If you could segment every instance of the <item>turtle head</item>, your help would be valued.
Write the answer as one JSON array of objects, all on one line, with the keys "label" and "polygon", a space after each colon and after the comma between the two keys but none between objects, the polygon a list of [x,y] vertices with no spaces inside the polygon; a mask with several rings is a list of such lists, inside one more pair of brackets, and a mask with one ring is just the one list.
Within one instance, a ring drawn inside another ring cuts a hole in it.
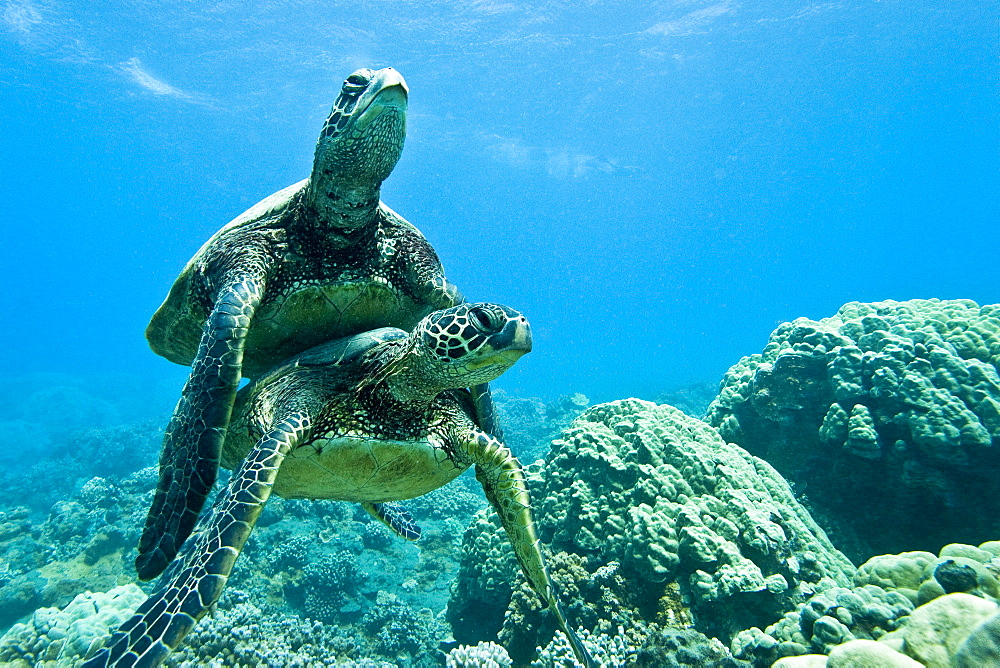
[{"label": "turtle head", "polygon": [[378,70],[363,68],[352,73],[343,83],[341,91],[325,123],[317,144],[307,197],[322,219],[334,227],[350,231],[370,222],[377,210],[381,183],[391,172],[400,156],[405,136],[408,89],[403,77],[391,67]]},{"label": "turtle head", "polygon": [[515,310],[497,304],[464,304],[432,313],[419,322],[413,333],[422,354],[432,361],[431,374],[436,367],[438,379],[449,381],[441,387],[455,388],[470,386],[494,380],[508,369],[523,355],[531,350],[531,336],[530,327],[525,317]]},{"label": "turtle head", "polygon": [[507,370],[522,356],[531,350],[531,333],[529,324],[523,314],[504,306],[485,303],[460,305],[431,313],[418,323],[410,335],[406,352],[401,358],[402,365],[388,379],[392,392],[400,399],[430,398],[445,389],[463,388],[494,380]]}]

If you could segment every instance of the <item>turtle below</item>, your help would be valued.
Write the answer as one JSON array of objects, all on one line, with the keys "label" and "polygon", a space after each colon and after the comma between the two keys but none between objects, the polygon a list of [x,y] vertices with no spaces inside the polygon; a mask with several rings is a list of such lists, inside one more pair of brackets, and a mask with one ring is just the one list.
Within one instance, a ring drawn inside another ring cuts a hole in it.
[{"label": "turtle below", "polygon": [[287,361],[239,392],[232,422],[222,450],[222,464],[236,472],[148,598],[85,666],[156,666],[220,597],[236,559],[272,491],[286,498],[335,499],[356,502],[404,538],[414,539],[420,534],[407,513],[393,502],[421,495],[446,484],[472,465],[512,544],[522,571],[571,641],[578,659],[587,666],[594,664],[564,619],[538,543],[521,465],[505,445],[477,424],[469,391],[460,389],[495,379],[532,348],[528,321],[516,311],[494,304],[465,304],[428,314],[411,333],[386,327],[317,346]]},{"label": "turtle below", "polygon": [[[419,231],[379,201],[380,186],[400,157],[405,135],[408,88],[398,71],[359,69],[347,78],[319,137],[310,177],[264,199],[214,234],[186,265],[147,327],[146,336],[154,352],[176,363],[193,366],[163,440],[158,486],[140,540],[136,566],[140,579],[153,579],[165,569],[189,534],[216,479],[219,455],[240,377],[254,378],[287,358],[325,341],[386,326],[409,330],[428,313],[463,302],[461,294],[446,278],[436,253]],[[473,391],[480,423],[499,438],[487,386]]]}]

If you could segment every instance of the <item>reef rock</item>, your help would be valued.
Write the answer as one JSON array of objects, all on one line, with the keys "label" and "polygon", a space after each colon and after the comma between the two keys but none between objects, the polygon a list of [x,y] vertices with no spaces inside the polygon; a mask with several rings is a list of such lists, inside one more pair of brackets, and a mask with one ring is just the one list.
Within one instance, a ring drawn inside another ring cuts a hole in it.
[{"label": "reef rock", "polygon": [[984,621],[974,628],[959,647],[954,658],[958,668],[974,668],[993,665],[1000,665],[1000,612]]},{"label": "reef rock", "polygon": [[839,533],[837,545],[859,560],[878,553],[897,552],[904,546],[935,550],[954,540],[974,543],[996,534],[1000,523],[1000,305],[981,306],[969,300],[848,303],[835,316],[818,321],[801,318],[777,327],[762,353],[745,357],[728,371],[706,418],[726,438],[769,462],[808,496],[813,509]]},{"label": "reef rock", "polygon": [[969,594],[953,593],[936,599],[914,610],[906,624],[898,633],[904,638],[904,652],[925,665],[936,666],[952,666],[952,658],[975,627],[981,622],[997,614],[998,610],[997,604]]},{"label": "reef rock", "polygon": [[[818,591],[850,584],[854,569],[794,497],[786,482],[770,465],[722,439],[712,427],[671,407],[630,399],[592,407],[578,417],[553,445],[548,460],[527,467],[529,490],[534,503],[540,538],[553,554],[549,564],[570,620],[598,635],[629,638],[629,627],[682,627],[692,622],[698,631],[727,640],[742,629],[779,616]],[[497,522],[485,510],[475,518],[463,538],[463,558],[447,612],[457,641],[472,644],[499,632],[516,664],[528,657],[516,656],[518,648],[546,645],[553,629],[522,585],[511,590],[516,570]],[[638,640],[621,651],[636,654],[642,643]]]},{"label": "reef rock", "polygon": [[858,640],[876,640],[901,627],[914,608],[910,600],[897,592],[890,592],[871,584],[853,588],[834,587],[815,595],[797,609],[787,612],[781,620],[762,631],[755,627],[739,633],[732,643],[733,654],[743,659],[752,660],[755,665],[770,665],[779,658],[803,655],[810,651],[825,654],[840,645]]},{"label": "reef rock", "polygon": [[903,654],[898,653],[885,644],[869,640],[854,640],[833,649],[826,664],[827,668],[856,668],[862,666],[868,666],[882,668],[921,668],[925,665]]}]

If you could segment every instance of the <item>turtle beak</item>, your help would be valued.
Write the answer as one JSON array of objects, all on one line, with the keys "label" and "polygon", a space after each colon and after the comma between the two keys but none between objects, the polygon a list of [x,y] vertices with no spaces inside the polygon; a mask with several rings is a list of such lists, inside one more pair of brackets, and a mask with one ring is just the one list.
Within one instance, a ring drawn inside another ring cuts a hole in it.
[{"label": "turtle beak", "polygon": [[506,325],[504,330],[513,329],[509,350],[520,352],[522,355],[532,350],[532,339],[530,326],[525,318],[522,316],[512,320]]},{"label": "turtle beak", "polygon": [[494,336],[495,347],[501,350],[499,354],[503,359],[507,360],[512,364],[525,354],[532,350],[532,339],[530,326],[525,318],[521,315],[508,321],[502,330]]},{"label": "turtle beak", "polygon": [[355,113],[360,113],[356,122],[356,127],[361,130],[390,107],[398,111],[405,114],[408,100],[408,87],[401,74],[392,68],[385,68],[376,72],[373,78],[358,100]]},{"label": "turtle beak", "polygon": [[490,337],[490,341],[487,345],[495,352],[479,360],[468,364],[467,368],[471,370],[492,366],[496,368],[497,377],[516,362],[525,354],[531,351],[532,347],[530,326],[523,316],[519,315],[510,319],[500,331]]}]

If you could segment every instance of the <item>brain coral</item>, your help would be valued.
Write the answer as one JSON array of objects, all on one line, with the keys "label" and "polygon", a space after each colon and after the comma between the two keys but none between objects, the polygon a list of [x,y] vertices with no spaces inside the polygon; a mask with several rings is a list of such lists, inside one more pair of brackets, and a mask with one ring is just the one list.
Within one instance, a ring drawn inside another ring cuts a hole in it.
[{"label": "brain coral", "polygon": [[[667,623],[692,611],[698,630],[728,639],[734,632],[776,617],[822,588],[850,585],[854,567],[833,547],[772,466],[723,441],[712,427],[671,407],[631,399],[595,406],[583,413],[553,444],[548,462],[528,466],[528,480],[542,542],[553,552],[553,575],[571,619],[603,632],[615,629],[614,610],[601,603],[611,597],[631,605],[649,623]],[[517,596],[511,596],[512,564],[497,523],[480,514],[467,531],[463,543],[463,558],[448,613],[457,638],[462,642],[482,641],[481,630],[504,626],[501,638],[526,640],[523,629],[548,625]],[[564,578],[573,564],[560,554],[581,555],[591,573]],[[534,644],[545,644],[549,638],[538,637]]]},{"label": "brain coral", "polygon": [[768,461],[806,493],[814,509],[845,538],[837,544],[859,560],[878,553],[900,551],[904,546],[934,551],[955,540],[976,544],[998,533],[1000,517],[1000,305],[980,306],[971,301],[914,300],[905,302],[848,303],[834,316],[818,321],[801,318],[776,328],[762,353],[746,357],[728,371],[706,418],[726,438]]}]

